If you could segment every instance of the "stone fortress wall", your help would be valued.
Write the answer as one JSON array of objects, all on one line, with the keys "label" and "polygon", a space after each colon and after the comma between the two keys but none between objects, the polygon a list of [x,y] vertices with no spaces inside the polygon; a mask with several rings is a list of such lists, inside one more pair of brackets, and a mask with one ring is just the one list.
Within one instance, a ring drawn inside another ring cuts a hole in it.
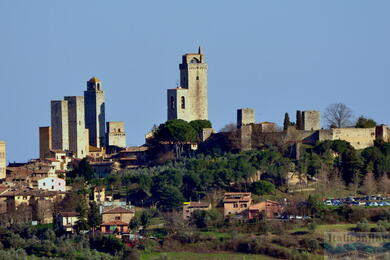
[{"label": "stone fortress wall", "polygon": [[254,123],[254,109],[237,109],[237,127],[240,132],[241,144],[241,150],[247,150],[254,149],[255,145],[262,141],[264,143],[277,141],[292,144],[309,144],[314,145],[317,141],[334,140],[343,140],[348,142],[356,149],[362,149],[373,146],[376,140],[381,140],[386,142],[390,142],[390,129],[385,125],[381,125],[371,128],[333,128],[324,130],[320,128],[320,111],[302,111],[304,126],[304,130],[299,130],[294,126],[289,126],[286,131],[279,131],[275,128],[270,127],[264,129],[263,124],[273,124],[268,122],[258,123]]}]

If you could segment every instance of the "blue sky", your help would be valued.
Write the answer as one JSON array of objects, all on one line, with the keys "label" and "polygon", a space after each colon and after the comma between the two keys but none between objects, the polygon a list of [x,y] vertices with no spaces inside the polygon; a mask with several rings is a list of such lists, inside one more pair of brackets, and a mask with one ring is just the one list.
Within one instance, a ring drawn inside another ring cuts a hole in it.
[{"label": "blue sky", "polygon": [[72,95],[82,95],[88,79],[94,75],[102,80],[106,96],[106,121],[125,121],[128,145],[143,145],[144,135],[153,125],[166,121],[166,89],[175,87],[179,77],[178,65],[182,54],[196,51],[200,44],[203,48],[209,68],[209,117],[217,131],[235,119],[237,108],[250,107],[256,109],[256,121],[273,121],[281,125],[285,111],[290,113],[290,118],[294,118],[296,110],[323,110],[331,103],[342,102],[351,108],[356,116],[363,115],[374,118],[378,123],[390,124],[387,110],[390,82],[390,44],[389,23],[390,1],[331,0],[327,1],[308,0],[304,1],[252,0],[240,1],[214,0],[182,1],[125,1],[71,0],[65,1],[39,0],[35,1],[3,0],[0,5],[0,139],[8,143],[8,161],[23,161],[39,156],[38,127],[50,125],[50,101]]}]

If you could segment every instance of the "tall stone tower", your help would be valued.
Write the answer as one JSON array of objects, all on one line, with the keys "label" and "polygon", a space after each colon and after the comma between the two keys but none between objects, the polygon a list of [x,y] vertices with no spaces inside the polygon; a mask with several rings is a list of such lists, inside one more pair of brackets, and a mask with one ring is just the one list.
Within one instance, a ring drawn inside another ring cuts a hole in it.
[{"label": "tall stone tower", "polygon": [[177,119],[182,119],[188,121],[201,119],[208,120],[208,98],[207,75],[208,67],[204,60],[204,56],[200,47],[199,48],[198,53],[190,53],[182,56],[182,62],[179,66],[180,72],[180,86],[174,89],[167,89],[167,110],[168,120]]},{"label": "tall stone tower", "polygon": [[6,144],[5,142],[0,140],[0,180],[5,179],[6,177]]},{"label": "tall stone tower", "polygon": [[42,159],[46,158],[49,154],[50,150],[52,150],[52,128],[49,126],[45,127],[39,127],[39,149],[40,159]]},{"label": "tall stone tower", "polygon": [[102,84],[100,80],[93,76],[87,83],[87,89],[84,93],[85,105],[85,121],[86,127],[89,131],[89,144],[96,147],[101,147],[105,146],[105,97],[104,93],[102,89]]},{"label": "tall stone tower", "polygon": [[51,116],[52,138],[52,148],[56,150],[69,150],[69,138],[68,115],[68,101],[64,100],[55,100],[51,102]]},{"label": "tall stone tower", "polygon": [[69,143],[69,150],[74,153],[76,158],[83,158],[87,156],[88,151],[86,150],[88,141],[87,139],[85,125],[84,100],[84,96],[68,96],[63,98],[68,102],[68,111]]}]

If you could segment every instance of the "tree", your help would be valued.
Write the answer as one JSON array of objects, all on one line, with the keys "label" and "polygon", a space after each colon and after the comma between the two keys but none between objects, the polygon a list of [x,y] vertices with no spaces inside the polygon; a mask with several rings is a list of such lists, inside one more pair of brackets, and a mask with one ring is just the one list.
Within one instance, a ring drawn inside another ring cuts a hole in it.
[{"label": "tree", "polygon": [[371,195],[375,193],[377,188],[375,178],[373,173],[367,173],[364,179],[362,190],[366,195]]},{"label": "tree", "polygon": [[252,183],[250,189],[254,194],[259,195],[269,194],[275,191],[275,187],[271,182],[265,181],[258,181]]},{"label": "tree", "polygon": [[363,117],[364,116],[360,116],[357,121],[355,127],[358,128],[372,128],[376,126],[376,122],[372,119]]},{"label": "tree", "polygon": [[296,121],[297,129],[299,130],[303,130],[304,128],[303,123],[303,119],[302,112],[299,110],[297,110],[296,113]]},{"label": "tree", "polygon": [[339,128],[348,126],[352,123],[351,122],[353,115],[352,110],[344,104],[342,103],[336,103],[328,106],[325,111],[324,116],[325,120],[329,127],[337,127]]},{"label": "tree", "polygon": [[82,177],[86,180],[88,181],[94,178],[94,171],[86,158],[83,158],[78,165],[74,170],[70,172],[69,177],[74,177],[78,176]]},{"label": "tree", "polygon": [[210,121],[208,120],[194,120],[189,123],[192,128],[196,131],[197,135],[197,139],[198,141],[202,141],[201,139],[202,137],[204,127],[205,128],[212,128],[212,125]]},{"label": "tree", "polygon": [[286,112],[284,117],[283,130],[284,130],[286,131],[291,124],[289,116],[290,115]]},{"label": "tree", "polygon": [[94,230],[102,223],[102,219],[100,214],[99,209],[96,203],[96,202],[92,201],[94,202],[90,202],[89,206],[90,206],[88,213],[88,226]]},{"label": "tree", "polygon": [[187,142],[191,142],[196,141],[197,134],[194,128],[187,122],[183,120],[179,119],[174,119],[176,120],[170,120],[165,123],[160,125],[157,130],[156,135],[157,140],[162,141],[169,141],[182,143]]},{"label": "tree", "polygon": [[79,231],[83,230],[87,230],[89,229],[88,220],[88,206],[84,197],[79,202],[78,207],[77,205],[76,212],[80,213],[79,214],[79,220],[77,221],[76,228]]}]

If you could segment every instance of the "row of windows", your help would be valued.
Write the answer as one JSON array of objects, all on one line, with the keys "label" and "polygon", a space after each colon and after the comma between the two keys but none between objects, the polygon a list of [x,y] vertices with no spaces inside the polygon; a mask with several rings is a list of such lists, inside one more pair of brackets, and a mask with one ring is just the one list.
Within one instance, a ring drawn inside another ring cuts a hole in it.
[{"label": "row of windows", "polygon": [[[185,97],[183,95],[181,98],[181,109],[185,109],[186,105]],[[175,109],[175,98],[172,96],[171,95],[170,102],[171,109]]]},{"label": "row of windows", "polygon": [[4,152],[0,152],[0,159],[4,159],[5,157],[5,153]]}]

